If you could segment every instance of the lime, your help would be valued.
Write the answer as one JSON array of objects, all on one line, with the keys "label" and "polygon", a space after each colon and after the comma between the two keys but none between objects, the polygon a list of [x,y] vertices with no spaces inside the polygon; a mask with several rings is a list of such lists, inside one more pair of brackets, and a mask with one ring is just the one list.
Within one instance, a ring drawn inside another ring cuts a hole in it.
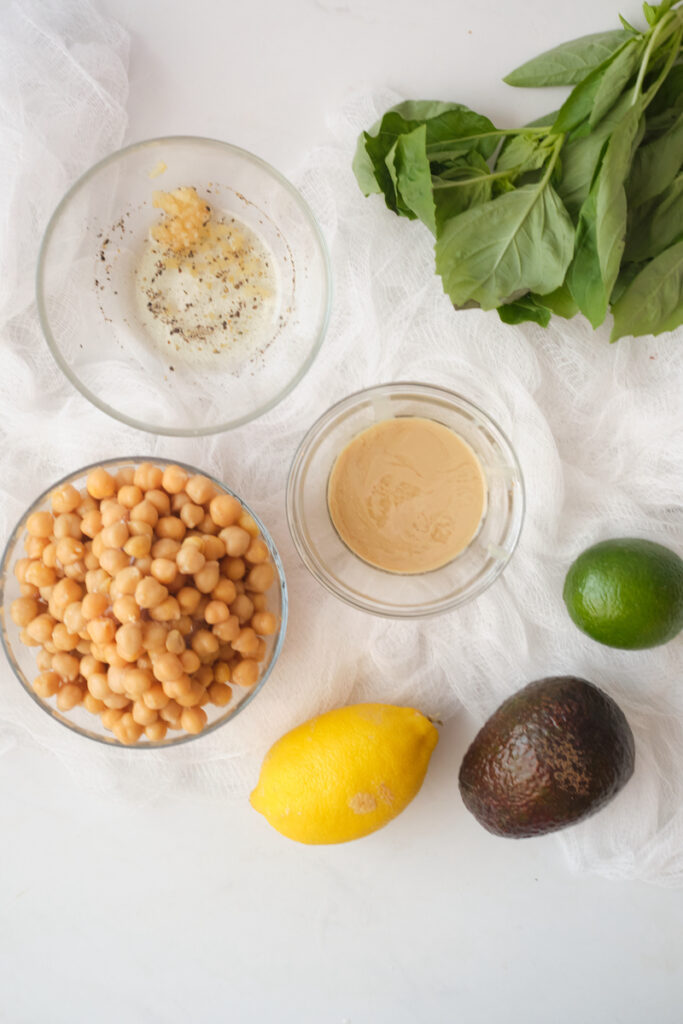
[{"label": "lime", "polygon": [[642,649],[661,645],[672,639],[683,627],[683,560],[668,548],[648,540],[633,538],[618,538],[596,544],[582,553],[571,566],[565,580],[563,596],[571,618],[580,629],[602,644],[623,649]]}]

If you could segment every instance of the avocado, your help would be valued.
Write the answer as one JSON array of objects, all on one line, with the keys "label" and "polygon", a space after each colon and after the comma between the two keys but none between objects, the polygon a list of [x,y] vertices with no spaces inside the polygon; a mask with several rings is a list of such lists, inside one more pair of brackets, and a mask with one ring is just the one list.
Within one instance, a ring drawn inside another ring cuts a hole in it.
[{"label": "avocado", "polygon": [[507,699],[485,723],[465,754],[459,773],[459,787],[466,807],[488,831],[501,836],[519,838],[539,835],[569,826],[595,813],[618,793],[633,774],[635,755],[634,738],[625,716],[614,700],[589,681],[571,676],[558,676],[534,681]]}]

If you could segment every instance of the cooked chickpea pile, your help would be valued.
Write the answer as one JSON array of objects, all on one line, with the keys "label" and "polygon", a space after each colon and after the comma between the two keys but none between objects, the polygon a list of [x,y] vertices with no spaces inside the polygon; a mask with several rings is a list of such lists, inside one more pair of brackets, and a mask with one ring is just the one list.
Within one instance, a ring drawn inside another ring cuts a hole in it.
[{"label": "cooked chickpea pile", "polygon": [[51,494],[51,511],[36,511],[26,521],[25,556],[14,565],[22,596],[11,604],[11,616],[25,645],[39,647],[34,691],[44,700],[55,696],[58,709],[66,713],[78,705],[101,717],[102,725],[124,744],[136,743],[144,733],[150,741],[162,741],[170,729],[198,734],[208,722],[204,705],[228,706],[233,696],[232,686],[253,688],[267,650],[265,637],[275,633],[279,622],[268,609],[266,593],[277,577],[257,525],[233,496],[218,491],[206,476],[189,474],[179,466],[145,463],[110,474],[103,466],[90,471],[83,492],[68,483]]}]

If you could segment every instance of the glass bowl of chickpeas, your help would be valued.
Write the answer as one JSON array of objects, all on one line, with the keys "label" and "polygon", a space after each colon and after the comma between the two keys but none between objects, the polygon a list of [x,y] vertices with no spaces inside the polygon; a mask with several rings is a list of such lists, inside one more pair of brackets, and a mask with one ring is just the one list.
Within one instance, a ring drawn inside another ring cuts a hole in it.
[{"label": "glass bowl of chickpeas", "polygon": [[38,497],[13,530],[3,556],[0,583],[1,640],[11,666],[26,691],[52,718],[83,736],[108,744],[146,749],[183,743],[226,724],[255,697],[270,675],[283,645],[287,616],[287,591],[281,560],[267,529],[245,503],[225,485],[189,465],[133,457],[99,462],[68,475]]}]

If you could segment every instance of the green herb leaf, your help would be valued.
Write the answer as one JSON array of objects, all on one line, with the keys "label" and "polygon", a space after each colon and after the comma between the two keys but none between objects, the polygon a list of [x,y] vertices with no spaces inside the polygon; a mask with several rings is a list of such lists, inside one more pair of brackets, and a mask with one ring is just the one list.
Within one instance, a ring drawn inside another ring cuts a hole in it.
[{"label": "green herb leaf", "polygon": [[527,185],[471,209],[447,222],[436,244],[436,263],[447,293],[456,305],[461,306],[471,300],[478,301],[484,310],[495,308],[520,291],[550,292],[561,285],[572,254],[573,230],[568,214],[552,186],[545,180],[537,184]]},{"label": "green herb leaf", "polygon": [[683,237],[683,174],[679,174],[667,190],[647,203],[643,204],[630,214],[624,258],[630,261],[640,262],[655,257],[662,251]]},{"label": "green herb leaf", "polygon": [[474,151],[454,162],[446,173],[444,180],[452,182],[454,187],[446,188],[435,188],[433,193],[437,234],[440,233],[446,221],[472,207],[491,200],[492,188],[490,168],[480,153]]},{"label": "green herb leaf", "polygon": [[[566,283],[550,293],[546,294],[541,297],[542,304],[549,309],[553,313],[565,319],[570,319],[578,313],[579,309],[568,288]],[[539,296],[532,292],[532,298],[538,302]]]},{"label": "green herb leaf", "polygon": [[520,133],[509,137],[501,149],[496,161],[495,167],[496,171],[507,170],[516,170],[518,175],[527,172],[540,169],[550,157],[553,151],[553,140],[548,141],[548,137],[521,130]]},{"label": "green herb leaf", "polygon": [[646,265],[634,279],[613,308],[614,324],[610,340],[615,342],[618,338],[629,335],[638,336],[651,334],[656,335],[673,330],[683,324],[683,240],[667,249]]},{"label": "green herb leaf", "polygon": [[627,191],[630,203],[635,206],[652,198],[665,190],[675,178],[683,164],[683,110],[670,129],[651,142],[639,147],[635,154],[627,185]]},{"label": "green herb leaf", "polygon": [[424,124],[397,139],[393,152],[394,183],[398,202],[402,200],[403,212],[408,211],[423,221],[432,232],[436,234],[435,207],[432,189],[431,170],[426,154],[426,127]]},{"label": "green herb leaf", "polygon": [[551,318],[551,310],[536,300],[530,293],[514,301],[497,307],[498,314],[502,322],[509,324],[519,324],[523,322],[534,322],[546,328]]},{"label": "green herb leaf", "polygon": [[630,38],[630,32],[615,30],[588,35],[562,44],[535,57],[507,75],[503,80],[509,85],[521,87],[536,87],[574,85],[583,80],[589,72],[609,58],[620,46]]},{"label": "green herb leaf", "polygon": [[581,206],[587,198],[607,142],[613,131],[631,107],[630,97],[626,95],[622,97],[595,129],[588,134],[581,136],[572,135],[566,142],[561,152],[562,174],[556,186],[559,194],[573,219],[578,218]]},{"label": "green herb leaf", "polygon": [[616,53],[605,69],[604,73],[600,79],[595,95],[593,106],[589,116],[589,124],[591,128],[595,127],[618,100],[627,84],[638,68],[645,48],[645,43],[632,37],[628,44]]}]

